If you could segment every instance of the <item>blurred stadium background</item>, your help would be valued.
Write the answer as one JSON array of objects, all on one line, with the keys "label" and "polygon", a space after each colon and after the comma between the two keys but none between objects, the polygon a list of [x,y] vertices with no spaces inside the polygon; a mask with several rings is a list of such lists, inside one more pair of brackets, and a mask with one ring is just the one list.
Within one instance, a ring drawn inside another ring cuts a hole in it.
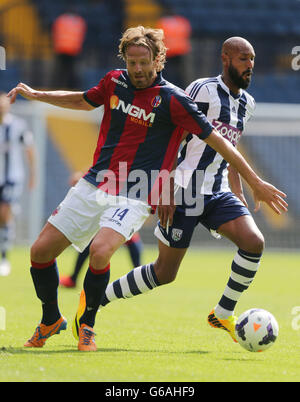
[{"label": "blurred stadium background", "polygon": [[[279,218],[264,208],[257,215],[256,219],[266,238],[267,246],[285,249],[300,248],[300,163],[299,159],[300,143],[300,64],[292,69],[293,57],[292,50],[300,44],[300,0],[93,0],[54,1],[46,0],[0,0],[0,44],[6,51],[6,69],[0,71],[0,89],[7,91],[22,81],[35,88],[58,89],[53,81],[55,62],[51,29],[56,18],[71,7],[87,21],[87,32],[82,51],[77,59],[76,70],[79,79],[76,87],[85,90],[97,84],[100,78],[110,69],[124,66],[117,57],[119,36],[129,26],[142,25],[155,27],[160,17],[169,12],[185,16],[191,24],[191,51],[185,55],[181,77],[172,77],[171,63],[166,65],[164,77],[185,85],[197,78],[217,75],[221,72],[220,54],[221,44],[226,38],[236,35],[246,37],[254,46],[256,53],[255,73],[249,91],[257,101],[257,113],[249,125],[241,144],[241,151],[261,175],[288,194],[289,214]],[[14,112],[27,120],[34,133],[38,154],[38,186],[32,194],[24,190],[22,212],[18,218],[18,244],[27,244],[34,239],[49,215],[63,198],[68,190],[70,174],[76,170],[86,169],[90,164],[98,133],[101,109],[90,113],[66,111],[40,104],[32,104],[20,99],[14,107]],[[195,246],[225,246],[227,241],[217,242],[204,229],[198,228],[193,240]],[[156,242],[152,232],[157,217],[151,217],[141,232],[145,244],[152,244]],[[252,208],[250,193],[248,194],[249,203]]]}]

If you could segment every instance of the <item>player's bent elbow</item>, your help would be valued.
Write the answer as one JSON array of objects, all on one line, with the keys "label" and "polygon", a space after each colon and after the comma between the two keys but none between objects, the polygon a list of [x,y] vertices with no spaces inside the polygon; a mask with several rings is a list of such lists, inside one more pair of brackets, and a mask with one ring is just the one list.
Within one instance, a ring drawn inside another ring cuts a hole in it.
[{"label": "player's bent elbow", "polygon": [[81,110],[90,111],[95,109],[95,107],[93,106],[88,102],[84,99],[83,94],[82,96],[79,103],[79,107]]},{"label": "player's bent elbow", "polygon": [[94,106],[91,105],[85,101],[83,101],[82,104],[82,110],[89,111],[91,111],[95,109]]}]

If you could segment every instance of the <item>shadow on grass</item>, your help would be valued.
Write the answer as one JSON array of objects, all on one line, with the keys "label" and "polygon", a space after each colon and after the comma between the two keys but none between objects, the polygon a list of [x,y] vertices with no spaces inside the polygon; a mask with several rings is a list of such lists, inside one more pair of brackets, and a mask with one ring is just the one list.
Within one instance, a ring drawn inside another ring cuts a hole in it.
[{"label": "shadow on grass", "polygon": [[[245,362],[256,361],[254,362],[258,361],[257,356],[258,358],[258,354],[251,354],[250,356],[250,352],[248,356],[248,354],[245,354],[245,355],[240,353],[238,354],[240,355],[235,357],[233,356],[229,358],[223,358],[219,360],[225,361],[229,361],[234,362],[234,361]],[[235,353],[237,353],[236,351]]]},{"label": "shadow on grass", "polygon": [[[77,347],[70,348],[70,345],[62,345],[61,347],[62,349],[51,350],[47,350],[47,348],[36,348],[34,349],[22,347],[0,347],[0,359],[12,355],[37,355],[66,354],[75,353],[78,355],[86,355],[86,352],[78,352]],[[120,353],[124,352],[139,353],[150,353],[163,354],[167,354],[190,355],[188,354],[202,355],[212,353],[208,351],[196,350],[177,351],[171,350],[147,349],[141,349],[119,348],[99,348],[96,352],[91,353],[92,356],[95,353]]]}]

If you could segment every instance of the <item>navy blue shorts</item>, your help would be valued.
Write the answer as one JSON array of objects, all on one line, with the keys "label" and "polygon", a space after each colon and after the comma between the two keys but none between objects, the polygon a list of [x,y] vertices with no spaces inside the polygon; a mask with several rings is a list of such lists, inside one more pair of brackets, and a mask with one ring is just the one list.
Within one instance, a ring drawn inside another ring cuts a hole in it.
[{"label": "navy blue shorts", "polygon": [[249,211],[241,201],[231,192],[227,192],[225,193],[219,193],[211,195],[204,195],[204,202],[203,211],[200,215],[192,216],[188,216],[186,212],[187,208],[184,206],[177,206],[173,218],[173,224],[168,228],[168,232],[160,226],[159,221],[155,231],[155,236],[165,244],[174,248],[188,248],[194,231],[195,227],[200,223],[210,231],[216,231],[223,224],[244,215],[250,215]]}]

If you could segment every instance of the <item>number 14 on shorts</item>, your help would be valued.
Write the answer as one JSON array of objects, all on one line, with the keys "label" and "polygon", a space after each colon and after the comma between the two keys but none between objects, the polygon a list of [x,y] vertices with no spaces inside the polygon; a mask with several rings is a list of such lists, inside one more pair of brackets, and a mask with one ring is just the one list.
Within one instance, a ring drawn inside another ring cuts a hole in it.
[{"label": "number 14 on shorts", "polygon": [[123,209],[120,208],[116,209],[116,210],[112,216],[112,219],[119,219],[117,220],[122,221],[124,217],[125,217],[129,210],[128,208]]}]

